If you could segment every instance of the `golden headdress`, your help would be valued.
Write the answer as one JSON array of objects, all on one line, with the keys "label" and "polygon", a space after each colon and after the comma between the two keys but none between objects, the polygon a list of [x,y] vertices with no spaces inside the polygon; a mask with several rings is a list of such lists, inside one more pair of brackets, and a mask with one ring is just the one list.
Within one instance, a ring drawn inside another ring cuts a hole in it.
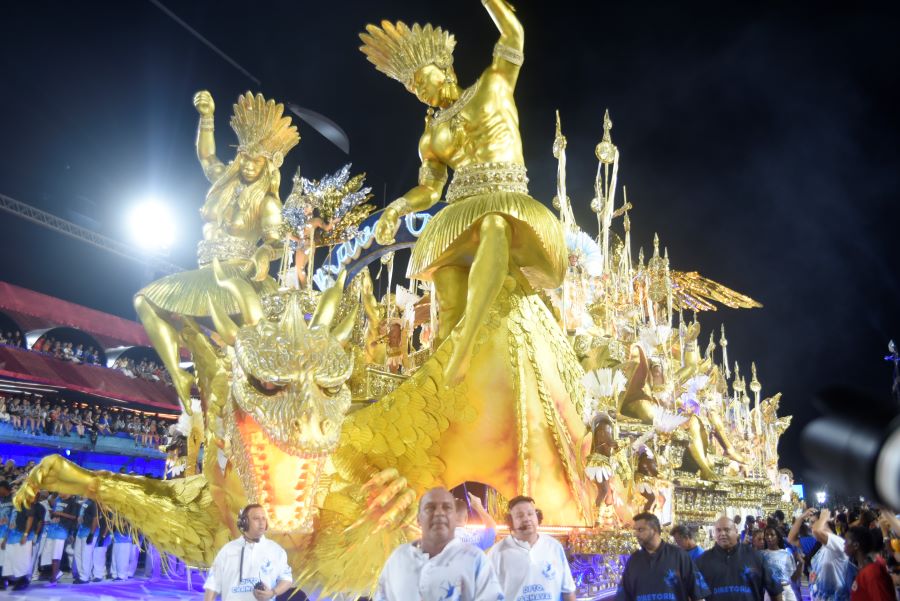
[{"label": "golden headdress", "polygon": [[415,72],[424,66],[434,64],[441,68],[451,67],[453,60],[453,52],[456,42],[453,35],[429,24],[422,26],[414,23],[411,28],[399,20],[396,24],[383,20],[380,27],[370,24],[366,26],[367,33],[361,33],[359,37],[365,43],[359,48],[379,71],[402,83],[411,91]]},{"label": "golden headdress", "polygon": [[267,101],[261,94],[254,95],[249,91],[239,97],[233,108],[233,114],[230,123],[238,138],[240,152],[252,152],[272,160],[276,167],[280,167],[287,152],[299,143],[300,137],[296,127],[291,124],[291,118],[283,116],[284,106],[271,99]]}]

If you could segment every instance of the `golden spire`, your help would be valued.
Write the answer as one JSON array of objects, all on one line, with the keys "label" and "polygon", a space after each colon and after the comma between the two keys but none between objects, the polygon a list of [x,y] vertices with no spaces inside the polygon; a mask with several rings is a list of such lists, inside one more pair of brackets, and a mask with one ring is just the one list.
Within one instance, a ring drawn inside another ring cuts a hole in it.
[{"label": "golden spire", "polygon": [[607,108],[604,115],[604,131],[602,141],[595,147],[595,154],[597,158],[601,163],[609,165],[615,163],[616,148],[611,139],[611,131],[613,124],[609,114],[609,110]]},{"label": "golden spire", "polygon": [[413,75],[423,67],[431,63],[444,70],[453,64],[453,52],[456,42],[453,35],[429,24],[422,26],[416,23],[411,28],[399,20],[396,24],[383,19],[380,27],[372,24],[366,25],[366,32],[359,35],[364,44],[359,48],[375,66],[377,70],[402,83],[411,90],[413,86]]}]

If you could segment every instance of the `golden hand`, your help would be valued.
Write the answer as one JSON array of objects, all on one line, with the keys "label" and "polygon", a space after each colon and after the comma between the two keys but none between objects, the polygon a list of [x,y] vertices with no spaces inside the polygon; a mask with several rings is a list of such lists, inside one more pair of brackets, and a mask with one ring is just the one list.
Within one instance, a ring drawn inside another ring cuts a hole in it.
[{"label": "golden hand", "polygon": [[385,208],[382,215],[376,224],[375,231],[375,238],[379,245],[389,245],[395,243],[395,235],[399,227],[400,212],[393,206],[396,203],[393,203]]},{"label": "golden hand", "polygon": [[205,117],[212,116],[215,110],[215,104],[211,95],[208,91],[204,90],[195,94],[193,101],[194,106],[200,115]]},{"label": "golden hand", "polygon": [[362,487],[362,491],[367,497],[366,506],[363,517],[347,528],[347,532],[368,523],[375,526],[374,532],[406,525],[410,523],[415,516],[416,508],[415,504],[416,494],[409,486],[407,480],[401,476],[395,468],[389,468],[377,473]]},{"label": "golden hand", "polygon": [[264,281],[269,274],[269,266],[272,259],[272,252],[267,245],[263,245],[256,250],[251,258],[245,268],[245,273],[255,281]]}]

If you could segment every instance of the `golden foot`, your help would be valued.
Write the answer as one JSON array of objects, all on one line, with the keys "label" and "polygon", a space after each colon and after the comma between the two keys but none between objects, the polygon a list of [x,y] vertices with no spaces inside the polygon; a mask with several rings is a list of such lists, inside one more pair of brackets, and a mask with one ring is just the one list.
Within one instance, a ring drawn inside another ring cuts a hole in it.
[{"label": "golden foot", "polygon": [[[454,344],[454,349],[443,372],[444,384],[446,388],[452,388],[462,383],[468,371],[471,358],[471,349],[459,344]],[[451,335],[455,342],[459,341],[456,336]]]},{"label": "golden foot", "polygon": [[191,415],[191,391],[194,380],[193,376],[188,372],[178,369],[177,373],[171,374],[174,386],[180,400],[181,400],[186,412]]}]

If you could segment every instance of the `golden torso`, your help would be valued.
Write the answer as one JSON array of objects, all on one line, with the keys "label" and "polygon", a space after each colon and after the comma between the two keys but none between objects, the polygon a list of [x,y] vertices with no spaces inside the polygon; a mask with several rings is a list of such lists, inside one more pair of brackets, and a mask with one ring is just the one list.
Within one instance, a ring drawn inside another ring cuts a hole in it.
[{"label": "golden torso", "polygon": [[225,185],[215,197],[209,196],[200,213],[204,221],[203,232],[203,240],[214,240],[228,237],[244,239],[254,243],[262,237],[262,230],[260,218],[260,209],[268,194],[261,188],[264,184],[258,180],[252,184],[245,184],[240,177],[235,177],[232,182]]},{"label": "golden torso", "polygon": [[488,70],[472,87],[464,91],[457,102],[446,109],[436,113],[420,140],[420,152],[424,160],[436,160],[455,170],[473,164],[495,162],[523,164],[522,146],[519,128],[519,119],[513,96],[514,91],[506,79]]}]

